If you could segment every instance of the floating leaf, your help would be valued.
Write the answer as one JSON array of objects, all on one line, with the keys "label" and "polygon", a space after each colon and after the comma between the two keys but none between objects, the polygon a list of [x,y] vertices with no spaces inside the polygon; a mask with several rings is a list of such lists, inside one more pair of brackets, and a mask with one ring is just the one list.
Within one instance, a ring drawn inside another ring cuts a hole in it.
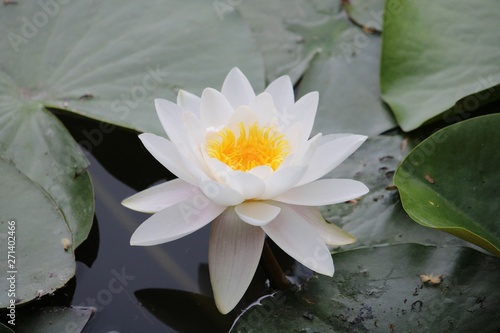
[{"label": "floating leaf", "polygon": [[392,183],[393,174],[398,164],[410,149],[413,143],[399,135],[370,138],[350,157],[325,177],[330,178],[349,178],[361,181],[369,187],[370,192],[359,199],[350,202],[320,207],[323,216],[330,222],[340,226],[345,230],[357,237],[357,241],[351,245],[343,246],[342,249],[385,244],[408,243],[415,243],[437,245],[464,245],[468,243],[440,231],[423,227],[416,223],[406,214],[401,205],[399,195]]},{"label": "floating leaf", "polygon": [[396,3],[392,1],[386,1],[386,13],[391,7],[394,14],[384,20],[381,68],[381,86],[382,96],[392,109],[401,128],[406,131],[412,130],[429,121],[433,120],[447,110],[461,114],[468,115],[482,105],[500,97],[499,85],[500,81],[500,39],[499,29],[500,2],[488,0],[471,1],[463,0],[438,2],[430,0],[421,1],[401,0]]},{"label": "floating leaf", "polygon": [[[0,242],[4,248],[0,260],[0,264],[4,269],[2,283],[4,291],[10,289],[10,283],[14,281],[16,303],[20,304],[52,292],[64,285],[75,274],[75,265],[70,231],[61,212],[55,204],[43,190],[24,175],[10,163],[0,158],[0,211],[2,215],[0,222]],[[2,292],[0,296],[0,308],[8,306],[11,298],[7,292]],[[7,250],[13,252],[9,258]],[[5,278],[14,276],[12,281]]]},{"label": "floating leaf", "polygon": [[297,21],[289,24],[288,28],[303,37],[303,49],[318,53],[316,57],[312,60],[297,89],[299,96],[311,91],[319,91],[320,99],[317,117],[313,131],[327,133],[356,133],[370,135],[376,135],[386,131],[396,126],[393,116],[382,102],[380,95],[379,79],[380,37],[368,34],[352,24],[341,10],[340,2],[337,10],[323,11],[321,17],[312,22]]},{"label": "floating leaf", "polygon": [[[383,103],[380,96],[379,79],[379,69],[380,37],[366,34],[358,28],[353,26],[344,17],[327,21],[321,29],[325,33],[330,34],[331,30],[335,31],[335,36],[329,41],[332,53],[325,51],[312,61],[298,88],[298,94],[302,95],[310,91],[319,91],[320,99],[314,132],[331,133],[355,133],[369,135],[377,135],[397,126],[391,113]],[[315,40],[314,36],[309,35],[310,40]]]},{"label": "floating leaf", "polygon": [[[337,1],[332,2],[323,0],[305,1],[296,1],[291,6],[288,0],[254,0],[237,2],[233,8],[241,12],[246,21],[251,28],[263,57],[266,69],[266,77],[269,82],[282,75],[289,75],[294,83],[298,81],[307,69],[311,60],[320,50],[316,48],[310,48],[305,45],[304,37],[299,33],[289,29],[290,24],[299,23],[306,24],[316,22],[324,18],[324,12],[330,13],[338,10],[339,6]],[[229,11],[225,10],[222,15]],[[220,0],[213,3],[220,3]]]},{"label": "floating leaf", "polygon": [[[397,332],[445,332],[458,330],[462,332],[497,332],[500,328],[500,290],[497,286],[500,275],[500,261],[496,258],[468,248],[457,247],[441,248],[411,244],[396,245],[347,251],[333,256],[337,270],[333,278],[320,275],[314,277],[299,289],[280,292],[248,310],[238,320],[231,331],[232,333],[267,332],[374,332],[378,331]],[[423,283],[419,276],[430,273],[443,275],[443,281],[438,284]]]},{"label": "floating leaf", "polygon": [[[38,184],[48,193],[62,212],[73,234],[72,241],[76,247],[87,238],[93,220],[94,208],[93,190],[89,175],[86,169],[89,163],[74,140],[57,118],[38,104],[31,106],[23,106],[17,103],[2,104],[1,87],[0,89],[0,156],[5,156],[15,164],[25,175]],[[16,216],[24,210],[24,206],[17,206],[19,212],[7,206],[6,213]],[[3,95],[4,99],[10,97]]]},{"label": "floating leaf", "polygon": [[500,127],[500,114],[495,114],[475,118],[452,125],[437,132],[417,146],[405,159],[397,169],[394,180],[399,190],[404,208],[415,221],[424,226],[442,230],[462,238],[500,256],[500,231],[498,219],[500,210],[497,204],[500,200],[500,173],[498,169],[498,161],[500,161],[500,137],[497,132]]},{"label": "floating leaf", "polygon": [[[85,116],[141,131],[161,133],[161,128],[154,110],[153,99],[159,97],[174,99],[179,87],[199,94],[205,86],[221,85],[226,73],[237,64],[249,77],[256,88],[262,89],[264,84],[261,61],[248,28],[237,14],[233,13],[220,20],[213,6],[205,1],[160,0],[144,2],[125,2],[113,0],[104,2],[70,2],[63,4],[54,3],[53,14],[36,2],[21,2],[15,6],[5,7],[0,13],[1,31],[8,31],[8,38],[1,38],[0,43],[2,51],[2,75],[11,86],[10,93],[21,105],[41,105],[54,107],[78,113]],[[37,24],[37,17],[48,17],[46,24]],[[32,24],[33,36],[28,36],[25,32]]]},{"label": "floating leaf", "polygon": [[95,309],[87,307],[46,307],[31,313],[23,317],[16,326],[19,333],[28,332],[46,333],[67,332],[78,333],[82,331],[92,315],[94,313]]}]

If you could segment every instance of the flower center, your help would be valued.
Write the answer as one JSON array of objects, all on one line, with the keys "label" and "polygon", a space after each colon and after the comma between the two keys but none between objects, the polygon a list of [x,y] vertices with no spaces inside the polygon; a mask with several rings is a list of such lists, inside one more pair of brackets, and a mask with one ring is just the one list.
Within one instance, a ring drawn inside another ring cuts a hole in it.
[{"label": "flower center", "polygon": [[226,164],[234,170],[247,171],[255,167],[265,165],[270,166],[273,170],[277,169],[289,152],[289,146],[288,142],[280,132],[275,127],[260,127],[255,123],[246,129],[242,122],[238,123],[239,130],[239,137],[236,137],[235,133],[227,127],[217,132],[218,137],[207,141],[207,151],[209,156],[217,159]]}]

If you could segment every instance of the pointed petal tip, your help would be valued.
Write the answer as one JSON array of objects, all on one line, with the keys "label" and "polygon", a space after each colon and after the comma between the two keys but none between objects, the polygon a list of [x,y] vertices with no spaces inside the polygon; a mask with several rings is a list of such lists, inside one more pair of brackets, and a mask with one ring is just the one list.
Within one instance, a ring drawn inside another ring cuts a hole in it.
[{"label": "pointed petal tip", "polygon": [[234,66],[236,67],[232,67],[232,68],[229,72],[227,76],[232,75],[239,74],[244,76],[243,72],[238,68],[240,67]]},{"label": "pointed petal tip", "polygon": [[317,270],[313,270],[318,273],[326,276],[333,277],[333,276],[335,272],[335,268],[333,263],[333,259],[332,257],[331,264],[331,265],[323,265]]},{"label": "pointed petal tip", "polygon": [[143,233],[139,235],[137,231],[137,229],[132,235],[129,242],[131,246],[151,246],[160,244],[168,242],[168,240],[162,240],[154,239],[150,237],[145,237]]},{"label": "pointed petal tip", "polygon": [[[214,300],[217,308],[222,315],[226,315],[227,314],[236,307],[237,303],[233,305],[225,304],[221,301],[216,298]],[[215,295],[214,296],[215,298]]]},{"label": "pointed petal tip", "polygon": [[365,142],[367,140],[368,136],[359,134],[353,134],[353,136],[355,139],[357,141],[361,143]]},{"label": "pointed petal tip", "polygon": [[130,199],[129,201],[130,197],[128,197],[126,198],[121,201],[121,205],[127,208],[132,209],[129,205],[130,201]]},{"label": "pointed petal tip", "polygon": [[325,273],[323,274],[330,277],[334,277],[333,276],[335,272],[335,271],[333,268],[332,270]]},{"label": "pointed petal tip", "polygon": [[147,242],[141,242],[136,235],[136,233],[134,233],[131,237],[129,242],[131,246],[142,246],[153,245],[151,244],[147,244]]}]

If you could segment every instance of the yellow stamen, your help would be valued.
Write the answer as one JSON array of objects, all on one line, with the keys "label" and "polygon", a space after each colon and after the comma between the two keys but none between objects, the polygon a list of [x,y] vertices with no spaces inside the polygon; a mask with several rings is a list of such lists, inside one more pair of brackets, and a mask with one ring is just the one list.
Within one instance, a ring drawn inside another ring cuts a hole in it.
[{"label": "yellow stamen", "polygon": [[289,152],[289,146],[288,142],[280,132],[275,127],[260,127],[255,123],[246,128],[242,122],[238,123],[239,130],[239,137],[236,136],[232,129],[226,127],[218,132],[218,138],[207,141],[207,152],[210,157],[215,158],[226,164],[234,170],[247,171],[255,167],[265,165],[270,166],[273,170],[277,169]]}]

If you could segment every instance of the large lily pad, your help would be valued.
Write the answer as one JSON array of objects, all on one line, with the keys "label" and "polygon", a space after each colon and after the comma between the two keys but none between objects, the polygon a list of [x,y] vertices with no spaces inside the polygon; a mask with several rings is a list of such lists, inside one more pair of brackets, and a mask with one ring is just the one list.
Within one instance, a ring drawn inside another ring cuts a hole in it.
[{"label": "large lily pad", "polygon": [[500,256],[500,231],[498,218],[500,211],[498,204],[500,200],[500,173],[498,169],[500,158],[500,137],[497,132],[500,127],[500,114],[496,114],[474,118],[442,129],[421,143],[409,154],[398,168],[394,178],[395,183],[400,191],[403,205],[408,214],[416,221],[424,226],[443,230],[476,244],[495,254]]},{"label": "large lily pad", "polygon": [[[413,244],[402,244],[392,246],[354,250],[334,255],[334,259],[337,271],[333,277],[319,276],[314,277],[298,290],[279,291],[274,297],[270,297],[250,309],[240,317],[231,332],[235,333],[266,332],[406,332],[497,332],[500,328],[500,290],[497,286],[500,275],[500,260],[472,249],[459,247],[437,248]],[[433,274],[434,282],[423,283],[419,276]]]},{"label": "large lily pad", "polygon": [[[390,106],[403,130],[407,131],[412,130],[437,117],[447,110],[467,115],[474,111],[481,105],[498,98],[500,94],[498,87],[500,83],[500,37],[499,31],[500,1],[482,0],[471,2],[466,0],[420,1],[403,0],[399,2],[397,15],[392,15],[390,20],[384,20],[381,68],[381,79],[382,97]],[[386,0],[386,12],[392,2]]]},{"label": "large lily pad", "polygon": [[370,192],[359,199],[350,202],[320,207],[323,216],[330,222],[340,226],[358,239],[355,243],[341,248],[346,249],[384,244],[415,243],[437,245],[466,245],[466,242],[438,230],[423,227],[412,220],[406,213],[402,207],[398,192],[392,184],[392,179],[398,164],[410,150],[413,143],[401,135],[381,136],[368,139],[358,150],[339,166],[325,177],[330,178],[352,178],[363,182],[369,187]]},{"label": "large lily pad", "polygon": [[[0,158],[0,234],[3,254],[0,259],[0,264],[8,276],[14,275],[15,285],[15,303],[20,304],[52,292],[61,287],[75,274],[75,264],[71,242],[71,234],[62,214],[58,207],[42,189],[25,176],[9,162]],[[9,293],[3,291],[0,295],[0,308],[6,307],[10,301]],[[2,291],[8,290],[12,281],[2,278]],[[7,250],[11,251],[11,257],[7,256]]]},{"label": "large lily pad", "polygon": [[[0,156],[5,156],[10,160],[29,178],[43,187],[61,210],[73,233],[72,242],[76,247],[87,238],[93,220],[94,208],[94,202],[92,185],[87,171],[88,161],[76,143],[58,119],[37,103],[30,105],[23,105],[19,103],[8,103],[9,96],[4,96],[3,100],[0,92]],[[5,213],[15,215],[19,213],[7,205]],[[0,91],[6,92],[10,90],[2,90],[4,86],[0,78]],[[22,211],[24,206],[15,206]],[[24,204],[29,205],[29,201]]]},{"label": "large lily pad", "polygon": [[[313,23],[324,18],[324,12],[330,13],[339,9],[339,2],[335,1],[316,0],[312,1],[295,1],[292,6],[288,0],[260,0],[244,1],[231,1],[235,7],[226,7],[220,11],[223,16],[232,9],[240,12],[251,28],[263,57],[266,70],[266,77],[269,82],[282,75],[289,75],[293,83],[297,82],[308,68],[310,62],[320,50],[319,48],[310,48],[304,45],[304,37],[299,33],[289,29],[290,24],[300,23],[304,24]],[[220,0],[213,3],[221,3]]]},{"label": "large lily pad", "polygon": [[[311,63],[298,88],[298,94],[302,95],[310,91],[319,91],[320,97],[317,118],[313,131],[325,133],[355,133],[369,135],[377,135],[397,126],[394,117],[381,100],[379,84],[379,60],[381,40],[379,36],[366,34],[348,22],[346,18],[328,20],[321,29],[325,33],[336,32],[329,42],[331,49],[317,56]],[[310,35],[310,40],[315,40],[314,35]]]},{"label": "large lily pad", "polygon": [[302,95],[310,91],[318,91],[320,95],[320,101],[314,131],[326,133],[356,133],[370,135],[376,135],[397,126],[391,113],[382,102],[380,95],[379,80],[380,37],[368,34],[352,24],[346,17],[344,12],[336,11],[323,15],[322,19],[315,22],[305,24],[298,21],[288,28],[304,37],[304,49],[319,50],[319,54],[313,59],[298,87],[298,95]]},{"label": "large lily pad", "polygon": [[[247,74],[257,90],[262,89],[264,84],[261,60],[248,28],[236,12],[228,15],[221,21],[211,3],[204,1],[159,0],[143,2],[113,0],[104,2],[77,1],[59,5],[53,1],[54,8],[43,8],[40,3],[24,1],[15,6],[4,7],[0,13],[1,30],[7,32],[0,40],[0,46],[3,51],[1,62],[1,75],[9,77],[13,90],[17,92],[14,96],[22,105],[33,104],[36,100],[39,104],[63,109],[96,119],[145,132],[161,133],[161,127],[154,112],[153,99],[159,97],[174,99],[179,87],[199,94],[204,87],[221,85],[224,77],[233,66],[239,66]],[[29,21],[34,26],[33,36],[28,35]],[[47,17],[45,24],[37,23],[42,17]]]}]

